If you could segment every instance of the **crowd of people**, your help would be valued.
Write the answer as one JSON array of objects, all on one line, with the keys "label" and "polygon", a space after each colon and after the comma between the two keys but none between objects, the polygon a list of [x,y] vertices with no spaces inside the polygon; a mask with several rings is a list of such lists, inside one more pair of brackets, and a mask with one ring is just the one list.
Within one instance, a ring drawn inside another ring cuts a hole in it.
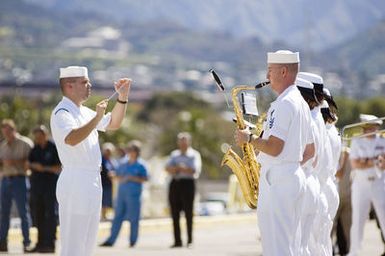
[{"label": "crowd of people", "polygon": [[[104,113],[110,100],[104,100],[98,103],[94,111],[82,105],[90,97],[91,85],[86,67],[71,66],[60,69],[59,80],[63,98],[52,112],[50,125],[53,141],[49,139],[49,132],[43,124],[33,129],[34,143],[27,137],[20,135],[13,120],[8,118],[1,121],[2,139],[0,146],[0,161],[1,165],[0,252],[7,252],[12,200],[16,203],[18,213],[20,217],[23,237],[23,249],[25,253],[55,253],[56,229],[59,220],[60,236],[60,255],[77,256],[92,255],[96,242],[99,220],[107,218],[107,210],[113,206],[112,189],[112,179],[116,179],[119,185],[115,204],[110,236],[99,246],[112,246],[117,238],[123,221],[128,219],[130,226],[129,246],[134,247],[138,238],[141,204],[142,184],[148,180],[147,166],[141,157],[141,142],[134,140],[129,142],[118,162],[112,156],[114,149],[113,143],[106,143],[99,148],[98,131],[115,130],[119,128],[126,111],[131,80],[124,77],[114,84],[118,99],[111,113]],[[172,247],[182,247],[179,226],[179,217],[181,210],[185,213],[188,230],[188,246],[192,243],[193,208],[195,193],[195,179],[199,176],[201,168],[200,154],[191,147],[191,137],[189,133],[183,132],[177,135],[178,149],[172,152],[168,163],[165,167],[172,177],[169,199],[174,225],[175,242]],[[38,232],[37,243],[32,248],[29,230],[32,224],[36,227]]]},{"label": "crowd of people", "polygon": [[[254,148],[261,167],[257,213],[263,251],[264,255],[272,256],[291,255],[359,255],[365,222],[373,205],[380,229],[385,235],[385,139],[378,131],[383,121],[374,115],[361,114],[363,135],[351,139],[351,144],[342,142],[335,125],[337,119],[337,107],[330,92],[324,85],[322,77],[313,73],[299,71],[300,54],[289,51],[276,51],[267,54],[267,75],[271,88],[278,96],[268,110],[262,135],[257,137],[248,129],[236,130],[234,137],[238,145],[251,144]],[[135,140],[129,142],[119,162],[113,159],[114,145],[109,142],[99,146],[98,131],[116,130],[120,127],[126,112],[132,79],[121,78],[114,85],[118,96],[111,113],[104,113],[111,99],[101,100],[93,110],[83,105],[92,92],[87,67],[71,66],[60,69],[59,81],[63,98],[52,111],[50,124],[53,141],[49,139],[49,131],[43,124],[33,129],[34,143],[28,138],[19,134],[13,119],[5,119],[0,123],[3,139],[0,144],[1,182],[0,200],[0,252],[8,252],[8,237],[12,200],[16,203],[17,210],[20,217],[23,237],[23,248],[25,253],[46,253],[55,251],[57,220],[60,224],[60,256],[91,256],[96,244],[99,220],[107,219],[108,210],[114,207],[114,216],[109,237],[99,246],[113,246],[119,234],[123,221],[130,221],[129,247],[135,246],[138,240],[143,183],[149,179],[147,167],[141,156],[141,143]],[[193,210],[197,179],[201,171],[202,165],[200,153],[191,147],[191,134],[182,131],[176,136],[178,149],[171,152],[164,170],[170,175],[168,198],[173,225],[174,241],[170,248],[182,247],[180,224],[180,213],[184,213],[187,230],[186,246],[191,248],[193,241]],[[31,221],[38,231],[37,243],[32,248],[29,232]],[[113,204],[112,179],[118,182],[117,197]],[[336,233],[337,244],[333,246],[332,234]]]}]

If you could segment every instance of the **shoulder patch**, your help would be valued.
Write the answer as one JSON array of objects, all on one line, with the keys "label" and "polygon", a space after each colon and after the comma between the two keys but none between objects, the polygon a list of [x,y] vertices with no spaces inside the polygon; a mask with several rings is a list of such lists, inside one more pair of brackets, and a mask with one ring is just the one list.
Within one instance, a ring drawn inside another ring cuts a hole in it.
[{"label": "shoulder patch", "polygon": [[269,129],[271,129],[273,127],[275,119],[275,117],[273,117],[273,112],[274,114],[275,110],[274,108],[270,113],[270,116],[268,121],[269,125]]},{"label": "shoulder patch", "polygon": [[64,108],[60,108],[57,110],[56,111],[54,114],[55,115],[60,111],[62,110],[68,112],[70,111]]}]

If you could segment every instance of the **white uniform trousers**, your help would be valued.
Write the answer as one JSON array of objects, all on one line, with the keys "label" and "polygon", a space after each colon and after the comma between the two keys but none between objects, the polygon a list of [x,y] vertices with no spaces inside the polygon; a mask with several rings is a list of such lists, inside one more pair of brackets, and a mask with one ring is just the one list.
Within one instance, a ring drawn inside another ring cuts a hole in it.
[{"label": "white uniform trousers", "polygon": [[325,185],[318,179],[320,183],[320,192],[318,196],[317,214],[314,220],[313,226],[309,242],[309,250],[313,253],[310,255],[323,256],[328,255],[326,251],[326,247],[323,240],[323,234],[326,232],[328,219],[329,219],[328,210],[328,205],[326,196],[322,188]]},{"label": "white uniform trousers", "polygon": [[63,170],[59,177],[56,193],[59,205],[60,237],[60,256],[91,256],[95,248],[101,209],[102,190],[100,174],[99,170]]},{"label": "white uniform trousers", "polygon": [[266,180],[266,170],[262,167],[260,176],[259,185],[259,190],[257,210],[258,224],[261,236],[261,241],[262,245],[263,255],[273,255],[274,241],[271,240],[270,233],[272,225],[270,202],[271,202],[269,190],[269,185]]},{"label": "white uniform trousers", "polygon": [[316,255],[316,252],[309,247],[309,242],[310,238],[313,228],[314,224],[314,220],[316,219],[320,190],[320,185],[318,180],[315,175],[311,174],[312,170],[305,170],[306,178],[306,186],[302,208],[300,222],[300,251],[298,255],[305,256],[309,256]]},{"label": "white uniform trousers", "polygon": [[366,170],[355,170],[352,186],[352,224],[350,232],[351,241],[350,242],[350,249],[349,256],[354,256],[359,255],[363,236],[363,232],[365,223],[368,218],[370,209],[370,203],[372,202],[379,221],[382,233],[385,234],[385,186],[384,175],[382,174],[378,176],[373,168]]},{"label": "white uniform trousers", "polygon": [[331,234],[333,226],[333,222],[338,209],[339,203],[339,196],[338,192],[337,187],[332,178],[330,177],[329,176],[325,183],[322,184],[321,190],[324,194],[326,198],[328,207],[327,208],[327,219],[325,219],[325,223],[324,228],[322,231],[322,243],[324,247],[324,251],[326,255],[331,256],[332,256],[333,250]]},{"label": "white uniform trousers", "polygon": [[305,176],[299,164],[286,164],[277,166],[262,171],[260,181],[260,195],[258,203],[258,222],[261,234],[263,253],[264,256],[291,256],[298,255],[299,248],[295,245],[297,230],[299,226],[300,213],[302,205],[305,187]]}]

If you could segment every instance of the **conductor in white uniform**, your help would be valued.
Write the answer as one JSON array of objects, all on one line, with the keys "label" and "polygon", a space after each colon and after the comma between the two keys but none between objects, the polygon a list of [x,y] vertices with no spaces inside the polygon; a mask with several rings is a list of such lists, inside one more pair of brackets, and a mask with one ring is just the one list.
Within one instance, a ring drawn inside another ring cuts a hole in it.
[{"label": "conductor in white uniform", "polygon": [[[310,110],[294,83],[299,69],[299,53],[294,53],[290,51],[276,51],[268,54],[267,60],[268,64],[267,78],[269,79],[272,90],[278,94],[277,99],[271,103],[264,126],[264,132],[262,138],[258,138],[250,133],[248,129],[236,131],[235,136],[237,143],[241,145],[246,142],[250,143],[259,151],[258,160],[261,165],[260,185],[258,205],[258,223],[261,235],[263,254],[267,256],[298,255],[299,248],[296,244],[296,231],[299,226],[301,205],[303,198],[305,186],[305,176],[300,164],[304,159],[304,154],[310,158],[314,155],[314,141],[311,126],[311,117]],[[311,153],[305,154],[305,150]]]},{"label": "conductor in white uniform", "polygon": [[91,84],[86,67],[70,66],[60,69],[60,87],[64,96],[52,112],[50,121],[53,138],[56,144],[62,165],[62,171],[58,180],[56,193],[59,206],[60,234],[61,256],[91,256],[96,243],[96,239],[100,217],[102,193],[100,173],[101,161],[101,155],[97,131],[114,130],[119,128],[125,115],[131,80],[124,77],[114,84],[115,89],[118,93],[118,99],[111,113],[105,113],[109,100],[103,100],[96,105],[95,111],[82,105],[91,94]]}]

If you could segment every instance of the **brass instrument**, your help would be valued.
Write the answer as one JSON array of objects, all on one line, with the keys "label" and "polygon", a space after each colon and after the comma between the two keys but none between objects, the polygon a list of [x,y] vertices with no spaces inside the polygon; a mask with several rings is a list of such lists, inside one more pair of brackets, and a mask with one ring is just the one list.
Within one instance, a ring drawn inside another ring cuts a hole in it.
[{"label": "brass instrument", "polygon": [[360,122],[347,125],[344,126],[341,132],[343,141],[344,140],[350,140],[354,138],[360,138],[378,134],[385,134],[385,129],[381,129],[374,132],[367,133],[355,134],[352,136],[347,135],[346,131],[349,129],[358,127],[366,125],[376,121],[380,121],[385,120],[385,117],[379,117],[381,118],[373,119],[374,120]]},{"label": "brass instrument", "polygon": [[[259,178],[261,165],[256,160],[255,152],[251,143],[245,143],[242,145],[243,159],[240,157],[229,147],[222,160],[222,166],[227,165],[231,169],[238,179],[243,196],[248,206],[253,209],[257,208],[258,195],[259,191]],[[240,91],[247,90],[255,90],[256,86],[239,85],[233,88],[231,92],[232,99],[234,110],[236,117],[236,122],[239,129],[244,129],[247,127],[243,118],[243,114],[239,105],[237,96]],[[257,120],[256,129],[256,135],[259,136],[262,131],[262,125],[265,118],[266,114],[262,114]]]}]

